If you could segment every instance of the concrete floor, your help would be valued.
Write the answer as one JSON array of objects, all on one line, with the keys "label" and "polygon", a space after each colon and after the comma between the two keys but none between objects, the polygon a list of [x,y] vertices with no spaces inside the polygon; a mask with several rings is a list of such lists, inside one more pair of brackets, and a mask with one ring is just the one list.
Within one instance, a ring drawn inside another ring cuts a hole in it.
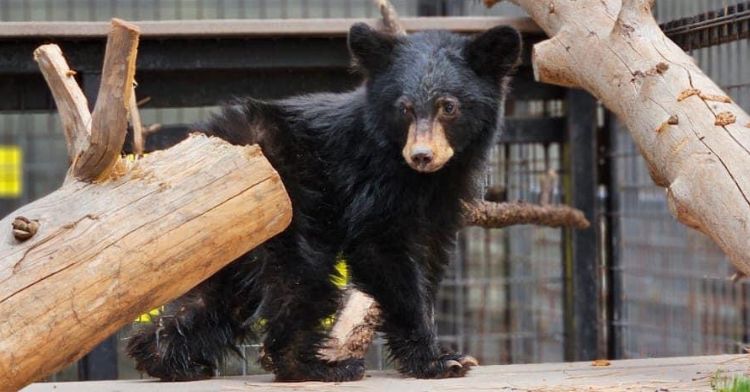
[{"label": "concrete floor", "polygon": [[185,383],[162,383],[149,380],[52,383],[38,383],[25,388],[23,392],[165,392],[252,391],[307,391],[324,392],[328,391],[385,392],[454,391],[654,391],[662,392],[689,391],[712,391],[711,383],[718,379],[729,379],[740,374],[750,374],[750,355],[721,355],[712,356],[625,360],[613,361],[606,366],[596,366],[591,362],[490,366],[483,366],[475,369],[463,379],[423,380],[404,378],[393,372],[368,372],[364,381],[335,384],[314,382],[296,383],[274,383],[270,375],[225,378]]}]

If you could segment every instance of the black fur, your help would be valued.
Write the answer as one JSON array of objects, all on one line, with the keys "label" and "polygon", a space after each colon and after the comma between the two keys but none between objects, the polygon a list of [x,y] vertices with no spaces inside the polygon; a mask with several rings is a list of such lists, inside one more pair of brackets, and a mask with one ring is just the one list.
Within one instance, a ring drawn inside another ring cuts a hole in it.
[{"label": "black fur", "polygon": [[[228,267],[170,306],[155,322],[137,331],[128,344],[139,369],[166,380],[190,380],[211,376],[227,352],[251,331],[258,317],[266,320],[263,364],[281,380],[347,381],[363,377],[364,362],[354,359],[333,363],[320,360],[316,353],[326,335],[320,320],[336,312],[340,294],[330,279],[337,256],[341,252],[349,263],[354,284],[377,300],[384,311],[383,331],[400,372],[414,377],[429,378],[461,376],[469,369],[449,365],[465,359],[459,354],[444,353],[437,344],[433,316],[433,301],[461,223],[460,200],[471,197],[473,182],[494,139],[499,119],[499,106],[505,93],[503,79],[519,58],[520,35],[509,27],[495,28],[474,39],[445,32],[426,32],[404,37],[387,36],[359,23],[350,29],[349,46],[356,63],[368,77],[362,87],[344,94],[316,94],[269,102],[246,99],[226,107],[201,129],[235,144],[259,143],[268,159],[279,172],[293,203],[293,220],[288,229]],[[402,96],[411,99],[416,117],[431,116],[437,98],[447,94],[456,98],[461,106],[461,115],[446,125],[446,136],[456,154],[436,173],[421,173],[409,167],[402,156],[409,123],[397,104]]]}]

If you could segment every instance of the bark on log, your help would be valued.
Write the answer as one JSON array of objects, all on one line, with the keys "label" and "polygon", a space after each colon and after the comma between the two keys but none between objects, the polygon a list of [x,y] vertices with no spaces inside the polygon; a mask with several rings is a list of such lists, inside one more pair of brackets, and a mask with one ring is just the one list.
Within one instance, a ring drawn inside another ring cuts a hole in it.
[{"label": "bark on log", "polygon": [[[71,182],[49,195],[18,210],[1,221],[0,226],[9,229],[0,233],[0,312],[4,319],[0,327],[0,390],[15,390],[74,361],[144,311],[162,305],[182,294],[230,262],[285,228],[291,217],[290,202],[277,175],[257,146],[234,147],[216,138],[194,136],[171,149],[154,153],[130,164],[123,176],[104,183]],[[15,239],[10,229],[11,223],[17,215],[39,221],[39,229],[34,237],[22,243]]]},{"label": "bark on log", "polygon": [[510,0],[524,9],[551,38],[536,45],[533,50],[532,59],[537,79],[543,82],[583,88],[599,99],[624,122],[646,160],[655,183],[666,188],[670,209],[679,221],[706,234],[716,242],[740,271],[750,275],[750,196],[750,116],[730,99],[720,88],[699,69],[694,60],[663,34],[651,13],[652,0]]}]

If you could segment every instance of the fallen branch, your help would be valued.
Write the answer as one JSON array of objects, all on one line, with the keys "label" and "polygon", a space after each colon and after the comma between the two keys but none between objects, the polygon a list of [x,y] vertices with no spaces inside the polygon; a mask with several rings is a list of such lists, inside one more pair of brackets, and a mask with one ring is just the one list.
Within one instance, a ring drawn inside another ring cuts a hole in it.
[{"label": "fallen branch", "polygon": [[586,229],[590,224],[581,211],[567,206],[543,205],[537,205],[524,202],[514,202],[496,203],[475,200],[471,203],[464,203],[464,217],[466,226],[478,226],[486,228],[499,228],[516,225],[530,224],[551,227],[570,227],[578,229]]}]

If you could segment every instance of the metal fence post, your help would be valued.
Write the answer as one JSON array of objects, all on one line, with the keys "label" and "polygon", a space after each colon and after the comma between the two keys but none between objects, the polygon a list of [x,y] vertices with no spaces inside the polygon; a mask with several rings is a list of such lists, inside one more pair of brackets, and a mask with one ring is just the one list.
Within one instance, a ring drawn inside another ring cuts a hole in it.
[{"label": "metal fence post", "polygon": [[617,135],[618,127],[616,118],[611,112],[607,111],[605,117],[605,122],[599,151],[601,158],[600,173],[602,182],[606,187],[608,196],[603,207],[605,212],[606,236],[603,241],[605,262],[606,286],[603,291],[607,297],[602,299],[606,302],[606,330],[601,332],[606,333],[606,351],[608,359],[617,359],[622,358],[620,322],[622,318],[622,284],[620,243],[621,239],[620,226],[620,189],[618,183],[617,160],[615,155],[618,151]]},{"label": "metal fence post", "polygon": [[[587,230],[566,230],[563,274],[564,278],[564,303],[565,359],[569,361],[578,360],[593,360],[597,355],[598,332],[597,323],[598,292],[596,263],[597,253],[596,225],[592,224]],[[596,100],[586,92],[579,90],[570,90],[567,95],[567,137],[566,162],[571,174],[566,182],[566,192],[567,204],[582,211],[588,219],[595,223],[597,182],[596,141]]]}]

